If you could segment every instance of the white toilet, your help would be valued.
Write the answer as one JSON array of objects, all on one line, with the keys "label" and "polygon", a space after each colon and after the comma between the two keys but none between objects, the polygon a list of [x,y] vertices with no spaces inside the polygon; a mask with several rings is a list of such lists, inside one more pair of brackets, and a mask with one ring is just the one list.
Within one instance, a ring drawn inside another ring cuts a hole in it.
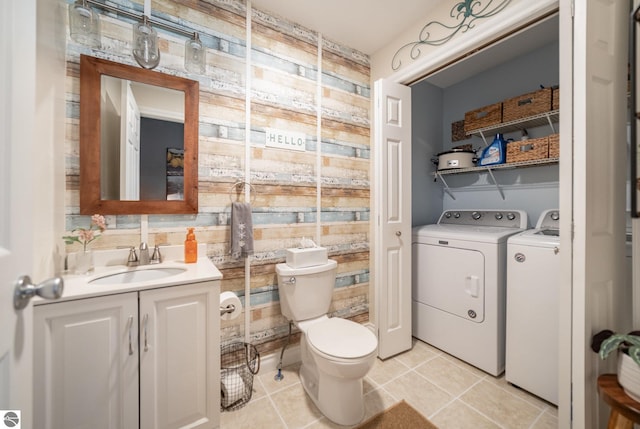
[{"label": "white toilet", "polygon": [[374,363],[377,353],[377,338],[370,330],[358,323],[336,317],[330,318],[326,315],[330,307],[336,277],[337,263],[333,260],[328,260],[324,264],[301,268],[293,268],[283,263],[276,265],[278,280],[281,309],[284,316],[295,324],[301,330],[301,360],[300,377],[305,390],[322,413],[333,422],[343,425],[353,425],[358,423],[364,418],[363,379]]}]

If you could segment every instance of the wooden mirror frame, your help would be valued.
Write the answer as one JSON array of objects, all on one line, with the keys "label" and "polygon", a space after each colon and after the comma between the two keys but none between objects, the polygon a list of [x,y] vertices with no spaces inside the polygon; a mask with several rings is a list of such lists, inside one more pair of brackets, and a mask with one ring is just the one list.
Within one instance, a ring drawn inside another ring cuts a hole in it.
[{"label": "wooden mirror frame", "polygon": [[[192,214],[198,212],[198,153],[199,83],[196,81],[84,55],[80,56],[80,214],[92,215],[97,213],[107,215],[130,214]],[[110,76],[176,90],[184,91],[184,200],[146,200],[130,201],[101,199],[101,161],[100,156],[101,134],[101,75]]]}]

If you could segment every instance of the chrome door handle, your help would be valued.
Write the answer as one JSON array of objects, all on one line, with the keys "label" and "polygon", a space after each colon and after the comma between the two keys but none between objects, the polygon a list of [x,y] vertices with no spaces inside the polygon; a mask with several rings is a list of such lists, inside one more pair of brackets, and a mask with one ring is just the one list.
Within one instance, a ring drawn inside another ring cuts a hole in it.
[{"label": "chrome door handle", "polygon": [[149,316],[146,313],[143,317],[144,333],[144,350],[145,352],[148,351],[148,335],[147,328]]},{"label": "chrome door handle", "polygon": [[15,284],[14,291],[14,308],[17,310],[21,310],[26,307],[30,299],[36,295],[46,299],[57,299],[61,297],[63,292],[64,284],[62,277],[55,277],[47,280],[37,285],[32,284],[32,281],[29,276],[20,276]]},{"label": "chrome door handle", "polygon": [[133,347],[132,335],[133,323],[133,317],[131,314],[128,318],[129,331],[128,335],[129,339],[129,355],[133,355],[134,352]]}]

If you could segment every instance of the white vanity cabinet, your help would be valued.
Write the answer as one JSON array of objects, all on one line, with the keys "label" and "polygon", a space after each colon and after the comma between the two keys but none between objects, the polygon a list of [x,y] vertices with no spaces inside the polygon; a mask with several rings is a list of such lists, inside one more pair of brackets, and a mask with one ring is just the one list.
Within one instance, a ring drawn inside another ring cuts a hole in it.
[{"label": "white vanity cabinet", "polygon": [[202,282],[192,284],[143,290],[55,303],[43,303],[34,308],[35,337],[34,362],[36,385],[34,427],[51,429],[96,428],[215,428],[219,426],[219,345],[218,282]]}]

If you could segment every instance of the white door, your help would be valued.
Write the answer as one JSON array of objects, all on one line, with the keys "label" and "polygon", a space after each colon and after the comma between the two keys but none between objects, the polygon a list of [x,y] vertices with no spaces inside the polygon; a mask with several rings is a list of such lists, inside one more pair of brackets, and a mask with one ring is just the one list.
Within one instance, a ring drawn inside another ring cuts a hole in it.
[{"label": "white door", "polygon": [[200,283],[192,285],[157,289],[140,292],[140,428],[159,428],[182,427],[205,429],[219,427],[220,394],[219,384],[220,352],[214,345],[216,337],[219,333],[219,314],[216,316],[218,297],[213,293],[216,289],[209,283]]},{"label": "white door", "polygon": [[374,231],[375,253],[374,297],[375,319],[379,341],[378,356],[383,359],[412,348],[411,327],[411,89],[406,86],[382,79],[375,82],[375,165],[374,169],[375,221]]},{"label": "white door", "polygon": [[57,303],[37,305],[34,311],[34,376],[40,386],[34,393],[34,428],[49,429],[63,428],[68,429],[90,428],[95,429],[136,428],[139,420],[138,353],[138,296],[136,292]]},{"label": "white door", "polygon": [[[8,1],[0,1],[0,56],[3,60],[0,66],[0,155],[0,410],[21,410],[22,429],[32,428],[32,306],[28,305],[24,310],[15,310],[13,306],[13,293],[14,283],[20,275],[30,275],[33,267],[32,234],[32,184],[30,167],[34,148],[34,133],[36,70],[35,44],[36,30],[36,0]],[[0,422],[6,417],[3,411]]]},{"label": "white door", "polygon": [[121,128],[122,132],[121,139],[121,151],[120,162],[121,180],[120,199],[125,200],[131,200],[135,201],[140,199],[140,188],[139,184],[140,180],[140,129],[141,125],[139,108],[135,97],[131,88],[131,82],[123,80],[122,85]]},{"label": "white door", "polygon": [[[561,62],[573,56],[573,81],[566,81],[566,63],[561,63],[561,89],[569,85],[572,90],[561,94],[561,121],[567,115],[571,122],[561,122],[561,211],[564,217],[568,194],[573,193],[572,204],[573,240],[571,248],[561,244],[561,248],[572,249],[572,359],[573,417],[572,428],[597,428],[608,410],[598,399],[596,379],[602,370],[602,362],[589,348],[592,335],[602,329],[619,330],[619,314],[630,311],[629,302],[623,299],[625,251],[625,178],[627,98],[627,42],[629,2],[593,0],[578,1],[562,0],[560,27],[572,25],[568,12],[573,7],[573,53],[566,44],[561,46]],[[560,416],[560,425],[566,424],[566,406]],[[570,176],[572,181],[572,190],[565,189]],[[572,128],[573,136],[565,131]],[[563,241],[571,234],[564,234]],[[573,169],[569,164],[573,160]]]}]

